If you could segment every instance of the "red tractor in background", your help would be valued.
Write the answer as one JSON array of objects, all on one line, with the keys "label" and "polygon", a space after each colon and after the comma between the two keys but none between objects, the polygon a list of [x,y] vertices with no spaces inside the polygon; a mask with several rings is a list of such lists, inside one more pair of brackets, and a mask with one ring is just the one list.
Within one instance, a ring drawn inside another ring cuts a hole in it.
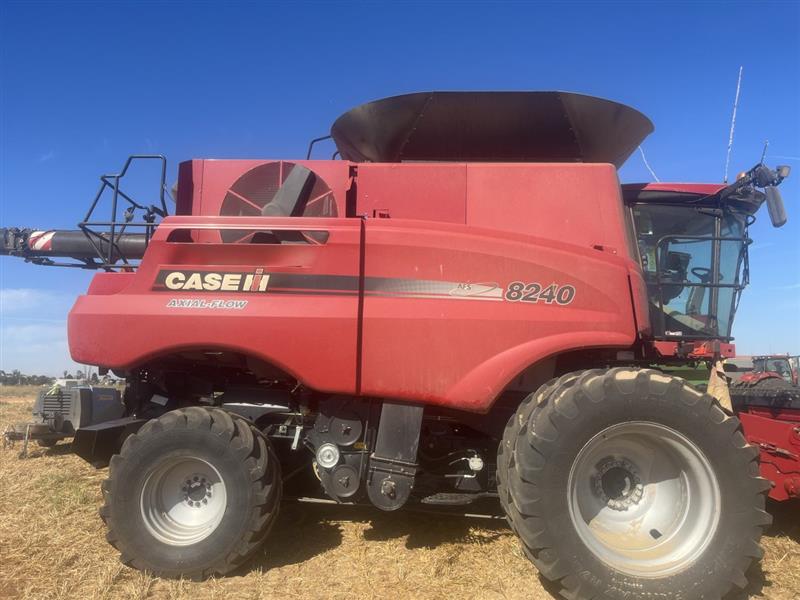
[{"label": "red tractor in background", "polygon": [[[758,164],[732,184],[619,184],[617,170],[654,127],[643,114],[615,102],[563,92],[439,92],[404,95],[368,103],[343,114],[330,129],[337,151],[332,160],[275,160],[191,160],[179,165],[175,216],[167,216],[166,163],[162,157],[131,157],[119,174],[107,175],[77,231],[3,229],[4,252],[40,264],[99,269],[86,294],[79,297],[68,318],[72,358],[126,378],[125,418],[78,429],[75,452],[99,467],[111,462],[101,515],[124,563],[162,576],[199,578],[231,572],[264,544],[281,545],[267,537],[283,496],[370,505],[389,512],[406,506],[453,507],[499,501],[531,562],[571,598],[719,599],[734,585],[745,586],[747,566],[762,555],[757,541],[771,517],[763,510],[770,482],[758,474],[758,450],[746,442],[748,423],[668,370],[734,356],[731,329],[739,295],[748,282],[748,229],[765,200],[774,226],[787,221],[777,187],[790,171]],[[121,185],[130,166],[141,159],[161,162],[158,201],[151,204],[132,197]],[[107,200],[111,216],[97,216]]]},{"label": "red tractor in background", "polygon": [[766,389],[773,388],[798,387],[798,356],[785,355],[753,356],[753,370],[742,375],[736,382],[740,385],[751,387],[756,386]]}]

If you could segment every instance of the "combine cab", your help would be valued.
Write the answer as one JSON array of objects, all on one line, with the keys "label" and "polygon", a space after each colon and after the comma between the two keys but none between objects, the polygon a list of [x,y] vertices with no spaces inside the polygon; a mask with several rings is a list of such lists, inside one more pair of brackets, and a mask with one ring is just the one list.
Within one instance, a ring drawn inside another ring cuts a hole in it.
[{"label": "combine cab", "polygon": [[[77,452],[95,465],[111,461],[101,514],[125,563],[167,577],[201,578],[234,570],[264,543],[280,552],[280,541],[267,537],[283,496],[372,505],[382,510],[499,503],[535,566],[572,598],[720,598],[733,585],[744,586],[748,564],[761,555],[757,540],[770,519],[763,506],[770,482],[758,475],[757,451],[745,441],[748,424],[671,371],[717,363],[735,353],[730,334],[738,299],[748,280],[748,229],[764,202],[776,227],[787,220],[777,188],[790,170],[757,165],[732,184],[618,184],[617,170],[653,128],[647,117],[628,107],[598,98],[558,92],[504,93],[415,93],[364,104],[342,115],[330,129],[338,151],[333,159],[273,160],[191,160],[179,166],[175,216],[167,216],[165,166],[161,157],[133,157],[119,174],[103,176],[97,197],[76,231],[3,230],[5,252],[35,263],[100,269],[69,315],[72,358],[126,378],[125,419],[77,430]],[[153,198],[145,202],[124,191],[125,173],[138,160],[162,161],[162,174]]]}]

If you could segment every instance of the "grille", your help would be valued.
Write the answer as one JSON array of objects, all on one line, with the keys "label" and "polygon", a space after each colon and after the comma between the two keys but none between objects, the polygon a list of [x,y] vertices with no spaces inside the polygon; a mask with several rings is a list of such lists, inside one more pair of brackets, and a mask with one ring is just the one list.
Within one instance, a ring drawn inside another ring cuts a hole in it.
[{"label": "grille", "polygon": [[45,416],[51,417],[56,415],[60,415],[67,417],[70,415],[72,395],[70,392],[60,389],[54,392],[45,394],[42,400],[42,411]]}]

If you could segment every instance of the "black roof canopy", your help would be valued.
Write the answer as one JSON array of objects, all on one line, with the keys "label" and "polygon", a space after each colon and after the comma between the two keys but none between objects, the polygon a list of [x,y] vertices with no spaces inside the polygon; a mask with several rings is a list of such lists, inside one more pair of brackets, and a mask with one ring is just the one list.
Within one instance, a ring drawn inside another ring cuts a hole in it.
[{"label": "black roof canopy", "polygon": [[439,161],[505,162],[604,162],[620,167],[653,128],[651,121],[636,109],[604,99],[566,92],[423,92],[390,97],[363,104],[341,115],[332,125],[331,134],[343,159],[360,162]]}]

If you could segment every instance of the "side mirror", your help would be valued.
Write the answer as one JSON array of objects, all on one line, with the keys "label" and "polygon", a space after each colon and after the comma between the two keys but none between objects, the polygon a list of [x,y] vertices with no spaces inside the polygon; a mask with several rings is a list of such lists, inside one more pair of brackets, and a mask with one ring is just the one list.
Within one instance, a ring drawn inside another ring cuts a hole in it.
[{"label": "side mirror", "polygon": [[777,228],[783,226],[787,221],[787,217],[782,197],[778,189],[773,186],[767,186],[765,190],[767,206],[772,225]]}]

